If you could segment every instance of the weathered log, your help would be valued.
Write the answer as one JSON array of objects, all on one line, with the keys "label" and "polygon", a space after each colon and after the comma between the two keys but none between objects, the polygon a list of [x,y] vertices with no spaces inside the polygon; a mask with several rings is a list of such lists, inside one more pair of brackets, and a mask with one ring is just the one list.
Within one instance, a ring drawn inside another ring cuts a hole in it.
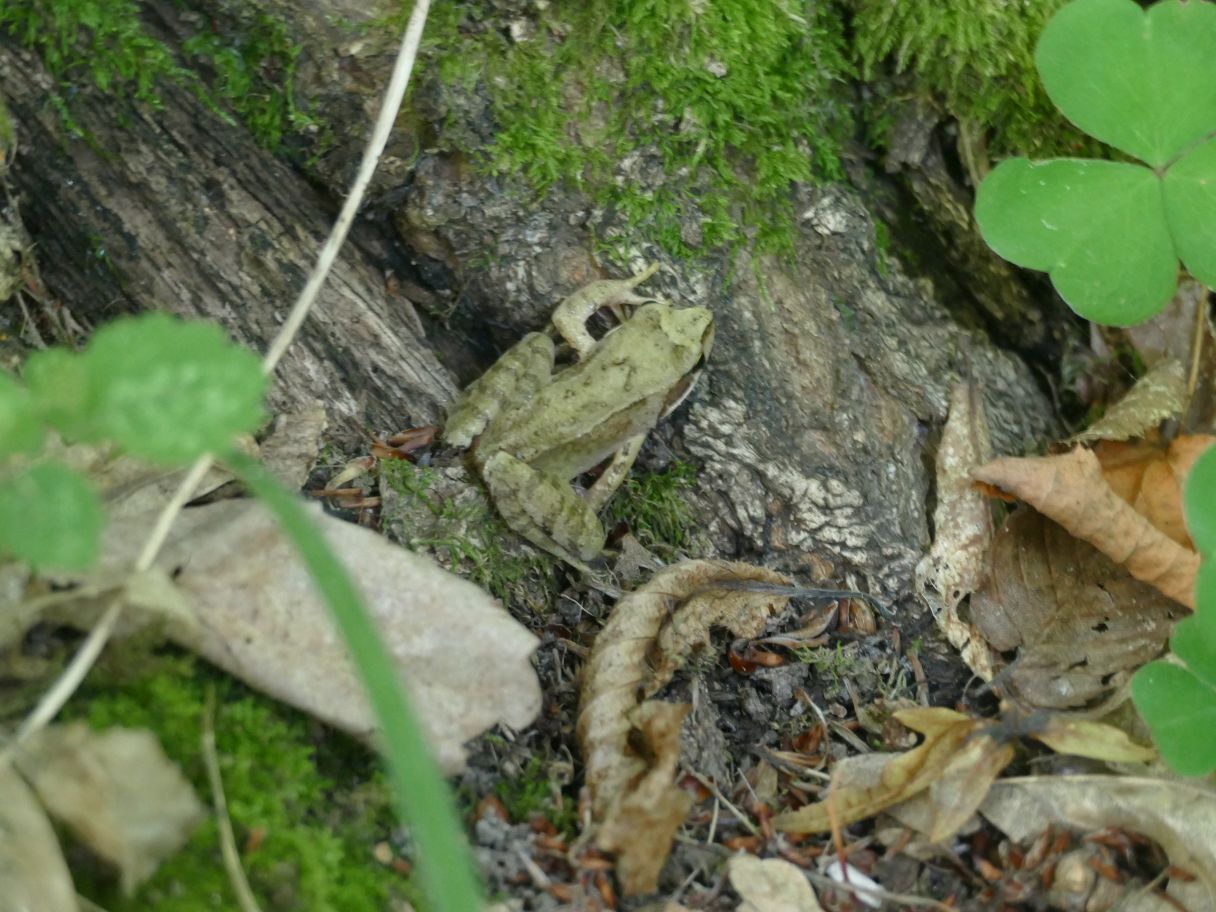
[{"label": "weathered log", "polygon": [[[18,160],[11,173],[51,291],[82,321],[96,323],[120,313],[156,309],[217,320],[237,339],[257,350],[264,350],[302,286],[337,208],[295,171],[259,147],[243,127],[226,123],[188,88],[162,84],[162,109],[84,92],[71,99],[71,113],[86,135],[71,137],[48,100],[55,86],[36,57],[4,38],[0,42],[0,81],[19,134]],[[435,420],[456,386],[427,346],[413,305],[386,280],[393,242],[374,226],[363,226],[346,246],[303,333],[281,364],[271,398],[272,407],[285,410],[320,398],[335,417],[357,418],[380,432]]]}]

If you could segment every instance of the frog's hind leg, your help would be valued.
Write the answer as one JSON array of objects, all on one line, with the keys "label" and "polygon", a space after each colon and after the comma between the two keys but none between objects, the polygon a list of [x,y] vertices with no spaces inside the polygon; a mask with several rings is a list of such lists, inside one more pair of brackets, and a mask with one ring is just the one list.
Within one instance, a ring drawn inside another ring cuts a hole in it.
[{"label": "frog's hind leg", "polygon": [[623,482],[638,456],[646,435],[642,434],[629,439],[625,443],[614,455],[612,460],[582,499],[594,513],[598,514],[608,502]]},{"label": "frog's hind leg", "polygon": [[596,511],[565,482],[539,472],[510,454],[499,452],[489,458],[482,469],[482,474],[497,509],[509,526],[530,542],[580,569],[586,569],[586,563],[597,558],[603,549],[605,534]]}]

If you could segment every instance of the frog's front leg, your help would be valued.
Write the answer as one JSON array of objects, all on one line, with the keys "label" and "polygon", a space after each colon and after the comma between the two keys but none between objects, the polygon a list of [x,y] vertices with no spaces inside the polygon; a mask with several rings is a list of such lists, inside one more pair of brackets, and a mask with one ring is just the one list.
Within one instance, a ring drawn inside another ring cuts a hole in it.
[{"label": "frog's front leg", "polygon": [[624,444],[613,456],[612,460],[587,492],[582,499],[597,516],[620,486],[632,467],[645,440],[646,434],[640,434],[627,440]]},{"label": "frog's front leg", "polygon": [[604,545],[605,533],[596,511],[564,481],[542,473],[507,452],[497,452],[486,461],[481,472],[496,507],[509,526],[530,542],[582,570],[588,570],[586,564],[600,555]]},{"label": "frog's front leg", "polygon": [[598,311],[605,306],[618,307],[624,304],[641,304],[654,299],[634,294],[632,289],[654,275],[660,265],[656,262],[630,278],[622,280],[600,280],[594,281],[576,291],[559,304],[552,315],[551,322],[561,337],[576,351],[580,359],[595,346],[596,341],[586,329],[586,322]]}]

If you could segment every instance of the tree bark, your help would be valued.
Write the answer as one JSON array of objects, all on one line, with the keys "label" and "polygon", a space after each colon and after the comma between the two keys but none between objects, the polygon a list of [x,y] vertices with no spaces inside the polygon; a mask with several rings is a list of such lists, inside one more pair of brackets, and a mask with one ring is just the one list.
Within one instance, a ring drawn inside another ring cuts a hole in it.
[{"label": "tree bark", "polygon": [[[186,87],[163,85],[163,110],[82,92],[71,100],[71,111],[86,137],[70,137],[48,100],[54,84],[34,55],[0,38],[0,81],[19,134],[18,159],[11,173],[50,290],[83,322],[95,323],[122,313],[157,309],[219,321],[239,342],[264,351],[305,281],[337,209],[294,170],[259,148],[243,127],[226,123]],[[412,303],[386,280],[398,254],[388,233],[365,223],[346,245],[302,334],[280,365],[270,399],[275,410],[287,411],[320,398],[334,417],[356,418],[380,432],[436,421],[456,385],[429,349]]]}]

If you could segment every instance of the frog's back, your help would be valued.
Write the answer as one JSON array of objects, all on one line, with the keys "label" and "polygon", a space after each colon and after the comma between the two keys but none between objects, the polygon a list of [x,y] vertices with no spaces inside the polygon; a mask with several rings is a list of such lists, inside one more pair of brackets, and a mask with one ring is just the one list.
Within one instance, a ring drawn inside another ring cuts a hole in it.
[{"label": "frog's back", "polygon": [[[494,419],[480,444],[513,454],[541,471],[557,477],[572,478],[602,462],[632,437],[649,431],[688,385],[687,376],[695,369],[705,350],[712,319],[702,307],[677,311],[667,304],[650,304],[644,307],[627,323],[607,335],[586,359],[558,374],[524,406]],[[672,329],[672,314],[676,314],[676,331]]]}]

